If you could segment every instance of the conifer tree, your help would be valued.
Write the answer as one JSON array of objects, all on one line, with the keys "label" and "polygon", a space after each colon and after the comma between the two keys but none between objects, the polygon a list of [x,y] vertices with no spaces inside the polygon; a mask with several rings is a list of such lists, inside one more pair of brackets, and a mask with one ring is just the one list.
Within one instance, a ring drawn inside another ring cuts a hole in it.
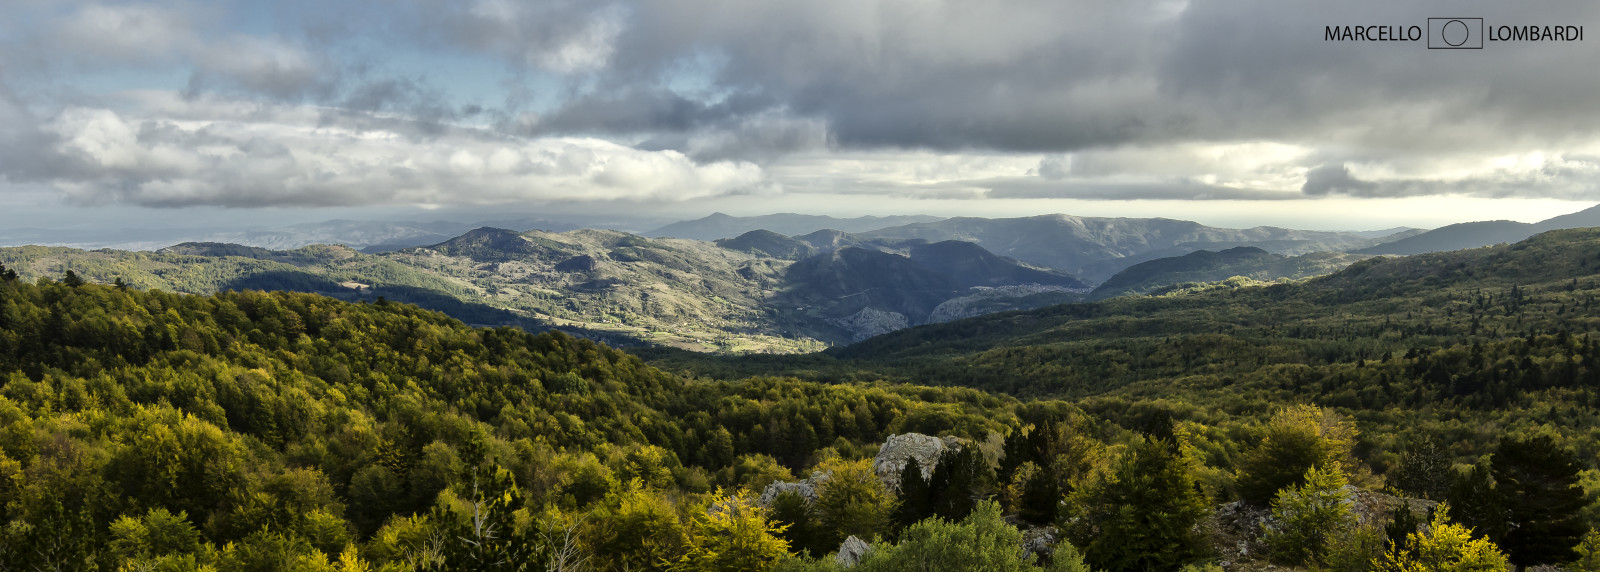
[{"label": "conifer tree", "polygon": [[1046,525],[1054,522],[1058,515],[1060,500],[1062,496],[1059,491],[1054,476],[1030,462],[1017,471],[1017,481],[1013,486],[1018,491],[1016,495],[1019,508],[1019,517],[1025,522],[1036,525]]},{"label": "conifer tree", "polygon": [[1113,572],[1135,570],[1176,570],[1204,555],[1204,546],[1195,526],[1207,515],[1207,502],[1199,490],[1195,477],[1196,460],[1190,447],[1182,441],[1175,450],[1166,440],[1141,437],[1122,456],[1107,479],[1074,493],[1073,504],[1078,507],[1078,519],[1068,525],[1069,533],[1084,549],[1086,560],[1093,568]]},{"label": "conifer tree", "polygon": [[900,477],[900,501],[895,513],[895,520],[898,526],[907,527],[933,515],[934,511],[932,492],[928,481],[924,479],[919,462],[912,456],[902,471]]},{"label": "conifer tree", "polygon": [[1447,452],[1432,436],[1428,436],[1409,447],[1401,454],[1399,463],[1389,476],[1389,482],[1396,489],[1408,495],[1436,501],[1446,498],[1451,480],[1452,462]]},{"label": "conifer tree", "polygon": [[964,519],[972,510],[975,504],[973,496],[976,490],[985,486],[990,479],[989,468],[974,445],[955,450],[946,450],[935,467],[930,485],[933,502],[934,513],[952,521]]},{"label": "conifer tree", "polygon": [[1272,504],[1273,525],[1268,526],[1264,539],[1271,550],[1274,560],[1288,564],[1322,565],[1330,540],[1338,531],[1350,528],[1354,524],[1349,502],[1343,489],[1348,482],[1336,462],[1327,468],[1312,467],[1305,476],[1305,484],[1280,491]]},{"label": "conifer tree", "polygon": [[1492,463],[1496,489],[1505,507],[1510,527],[1500,543],[1517,566],[1564,563],[1576,558],[1574,550],[1585,532],[1580,513],[1584,505],[1584,491],[1579,485],[1579,470],[1576,457],[1545,434],[1529,439],[1505,439],[1498,447]]},{"label": "conifer tree", "polygon": [[1458,473],[1453,479],[1447,497],[1456,520],[1465,526],[1492,539],[1503,539],[1507,529],[1508,517],[1505,512],[1500,494],[1495,490],[1493,477],[1489,466],[1479,463],[1463,473]]},{"label": "conifer tree", "polygon": [[1029,462],[1038,462],[1032,453],[1029,441],[1022,427],[1014,428],[1006,437],[1003,444],[1002,454],[996,472],[997,478],[1002,485],[1010,483],[1017,469],[1023,464]]},{"label": "conifer tree", "polygon": [[814,509],[806,498],[794,491],[785,491],[774,498],[770,514],[771,520],[778,526],[782,527],[779,535],[794,552],[809,551],[813,554],[824,554],[838,545],[831,544],[819,523]]},{"label": "conifer tree", "polygon": [[1385,525],[1384,531],[1389,544],[1405,549],[1409,547],[1409,537],[1419,529],[1421,522],[1408,506],[1402,504],[1394,509],[1389,523]]}]

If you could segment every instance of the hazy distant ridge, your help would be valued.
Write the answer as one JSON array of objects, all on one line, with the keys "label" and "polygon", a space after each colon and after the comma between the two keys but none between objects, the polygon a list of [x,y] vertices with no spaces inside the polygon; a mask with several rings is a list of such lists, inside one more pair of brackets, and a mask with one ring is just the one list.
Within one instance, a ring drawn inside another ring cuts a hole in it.
[{"label": "hazy distant ridge", "polygon": [[700,219],[676,222],[645,233],[646,236],[684,238],[708,241],[731,238],[756,230],[765,230],[788,236],[804,235],[827,229],[857,233],[897,226],[943,220],[938,217],[920,215],[870,216],[851,218],[837,218],[828,216],[785,213],[746,217],[736,217],[719,212]]}]

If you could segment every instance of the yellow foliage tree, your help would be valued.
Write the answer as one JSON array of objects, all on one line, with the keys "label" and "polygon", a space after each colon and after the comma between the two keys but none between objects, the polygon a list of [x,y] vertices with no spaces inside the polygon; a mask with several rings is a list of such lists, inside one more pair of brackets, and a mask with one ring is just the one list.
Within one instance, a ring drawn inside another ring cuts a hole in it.
[{"label": "yellow foliage tree", "polygon": [[697,515],[689,525],[686,554],[673,566],[674,570],[691,571],[712,570],[725,572],[769,570],[788,553],[788,542],[779,535],[787,526],[778,524],[770,520],[765,509],[755,504],[745,495],[723,495],[720,489],[715,496],[716,500],[705,507],[703,514]]},{"label": "yellow foliage tree", "polygon": [[1510,564],[1506,555],[1491,541],[1482,537],[1474,539],[1470,528],[1449,522],[1447,514],[1448,506],[1442,503],[1437,508],[1430,526],[1425,531],[1409,534],[1409,548],[1401,548],[1391,545],[1381,561],[1374,561],[1375,569],[1405,572],[1502,572],[1508,569]]},{"label": "yellow foliage tree", "polygon": [[1350,452],[1358,434],[1352,422],[1334,412],[1309,405],[1299,405],[1285,408],[1276,413],[1262,430],[1262,440],[1256,448],[1245,455],[1240,464],[1237,480],[1240,496],[1253,504],[1266,505],[1279,490],[1303,485],[1306,472],[1313,467],[1324,468],[1338,462],[1351,471],[1358,466]]}]

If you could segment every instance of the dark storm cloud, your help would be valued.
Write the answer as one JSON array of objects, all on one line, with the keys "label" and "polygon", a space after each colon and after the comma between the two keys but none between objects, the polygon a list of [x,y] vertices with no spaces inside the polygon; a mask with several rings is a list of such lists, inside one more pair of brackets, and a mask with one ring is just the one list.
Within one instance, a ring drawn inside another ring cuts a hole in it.
[{"label": "dark storm cloud", "polygon": [[[627,22],[593,91],[576,97],[550,116],[547,128],[606,132],[685,131],[749,109],[700,107],[667,97],[617,98],[616,92],[638,94],[684,61],[710,53],[721,64],[710,74],[715,85],[739,93],[760,93],[771,108],[826,122],[836,144],[853,148],[908,147],[956,150],[1062,151],[1124,144],[1253,139],[1347,143],[1378,151],[1406,153],[1425,145],[1435,149],[1480,148],[1591,137],[1600,126],[1592,94],[1600,85],[1600,75],[1585,73],[1595,55],[1585,44],[1500,45],[1474,53],[1429,52],[1421,44],[1325,42],[1324,26],[1381,24],[1420,25],[1440,11],[1477,14],[1498,22],[1598,23],[1600,6],[1585,2],[1540,3],[1535,7],[1501,2],[1431,3],[1354,2],[1288,3],[1265,0],[1224,0],[1200,2],[1077,2],[933,3],[900,1],[776,3],[663,0],[629,5]],[[624,103],[638,107],[627,113],[595,113]]]},{"label": "dark storm cloud", "polygon": [[[1279,0],[1010,0],[1003,2],[900,0],[745,1],[741,0],[349,0],[332,4],[296,0],[279,3],[107,4],[69,2],[28,4],[42,26],[0,34],[0,170],[7,178],[58,183],[85,198],[222,204],[257,190],[282,205],[307,200],[349,204],[395,199],[371,182],[343,192],[330,183],[379,172],[356,155],[404,163],[411,152],[437,157],[433,166],[383,168],[379,183],[450,179],[451,157],[439,143],[454,143],[481,151],[463,161],[491,162],[498,152],[559,157],[554,170],[604,186],[648,179],[640,173],[665,172],[688,185],[704,180],[724,194],[764,188],[759,170],[798,156],[935,151],[949,155],[1046,153],[1030,178],[952,177],[948,193],[1006,197],[1269,199],[1293,195],[1379,197],[1426,195],[1593,197],[1598,166],[1575,152],[1594,152],[1600,121],[1594,42],[1494,45],[1472,52],[1428,51],[1421,44],[1327,42],[1325,25],[1424,25],[1428,16],[1467,14],[1506,24],[1572,24],[1600,28],[1600,4],[1580,1],[1283,2]],[[65,72],[114,75],[131,71],[188,77],[183,102],[133,112],[90,102],[53,82]],[[1224,174],[1193,147],[1259,142],[1305,150],[1301,155]],[[471,101],[422,70],[435,55],[449,62],[492,62],[494,95]],[[1084,181],[1162,169],[1159,151],[1099,168],[1091,154],[1130,148],[1187,152],[1190,162],[1137,180],[1178,181],[1134,184]],[[595,151],[652,166],[595,175],[576,167]],[[292,188],[259,189],[250,175],[257,166],[299,182]],[[1537,154],[1548,158],[1531,167],[1476,169],[1492,158]],[[174,123],[183,118],[234,125],[209,144],[206,129]],[[320,143],[313,127],[335,130],[359,150]],[[934,189],[938,185],[910,175],[881,188]],[[409,139],[391,149],[365,135],[379,132]],[[289,158],[263,155],[275,140],[289,148]],[[446,201],[449,193],[436,190],[408,195]],[[236,149],[236,155],[208,156],[206,146]],[[506,175],[506,191],[530,181]],[[585,141],[568,151],[562,137]]]},{"label": "dark storm cloud", "polygon": [[1494,171],[1486,174],[1452,179],[1426,178],[1391,178],[1367,180],[1353,176],[1347,166],[1340,164],[1323,165],[1309,170],[1301,190],[1305,195],[1314,196],[1342,195],[1365,198],[1409,197],[1447,194],[1491,198],[1507,198],[1517,196],[1536,196],[1574,200],[1594,200],[1600,197],[1593,182],[1600,176],[1600,163],[1581,157],[1561,157],[1547,163],[1544,168],[1533,171]]},{"label": "dark storm cloud", "polygon": [[1360,180],[1350,175],[1348,168],[1342,164],[1320,166],[1309,170],[1301,190],[1304,194],[1320,196],[1335,193],[1358,195],[1365,195],[1373,192],[1379,187],[1375,183]]},{"label": "dark storm cloud", "polygon": [[[555,74],[566,93],[530,122],[516,109],[479,108],[511,131],[532,134],[644,135],[658,142],[690,140],[700,130],[730,133],[751,117],[780,115],[827,126],[829,143],[851,149],[889,147],[1054,152],[1128,144],[1261,139],[1349,144],[1373,151],[1490,147],[1592,137],[1600,125],[1593,94],[1600,86],[1589,44],[1499,45],[1473,53],[1431,52],[1416,44],[1326,42],[1325,25],[1419,25],[1442,11],[1480,15],[1492,22],[1600,25],[1600,5],[1575,0],[1524,5],[1496,1],[1395,3],[1379,1],[1290,3],[1271,0],[926,2],[906,0],[821,0],[810,2],[739,2],[727,0],[475,1],[410,0],[343,4],[320,21],[305,3],[299,26],[265,38],[200,33],[196,21],[215,22],[246,5],[182,11],[143,5],[86,6],[35,40],[56,58],[124,65],[166,58],[190,62],[192,93],[228,90],[284,101],[401,112],[447,121],[467,116],[469,102],[447,102],[419,78],[385,76],[370,65],[380,52],[345,49],[355,38],[376,38],[408,50],[443,50],[498,58],[518,82],[531,73]],[[750,145],[783,148],[792,142],[754,130]],[[704,82],[704,93],[684,89],[674,82],[689,74]]]}]

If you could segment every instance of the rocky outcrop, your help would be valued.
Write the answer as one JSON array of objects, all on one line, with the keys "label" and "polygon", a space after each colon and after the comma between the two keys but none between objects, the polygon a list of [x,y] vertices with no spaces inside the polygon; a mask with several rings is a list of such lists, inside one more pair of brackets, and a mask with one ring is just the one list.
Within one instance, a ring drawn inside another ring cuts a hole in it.
[{"label": "rocky outcrop", "polygon": [[1058,530],[1052,526],[1028,528],[1023,530],[1022,541],[1022,550],[1025,559],[1031,555],[1036,555],[1041,559],[1047,559],[1053,554],[1058,540]]},{"label": "rocky outcrop", "polygon": [[[1224,569],[1256,569],[1254,564],[1241,566],[1246,563],[1265,563],[1266,548],[1263,541],[1264,531],[1278,526],[1267,507],[1252,506],[1240,500],[1216,506],[1210,517],[1210,522],[1203,526],[1209,533],[1211,547]],[[1341,491],[1344,497],[1341,501],[1347,505],[1358,524],[1382,526],[1398,506],[1405,506],[1422,519],[1438,502],[1421,499],[1396,497],[1379,492],[1372,492],[1348,485]]]},{"label": "rocky outcrop", "polygon": [[947,450],[960,450],[960,441],[951,435],[943,438],[914,433],[891,435],[882,446],[873,463],[874,471],[889,489],[899,492],[900,476],[911,458],[915,458],[925,479],[930,478],[942,454]]},{"label": "rocky outcrop", "polygon": [[835,561],[839,566],[847,568],[857,565],[871,550],[871,546],[857,537],[853,535],[847,538],[842,542],[835,558]]},{"label": "rocky outcrop", "polygon": [[867,307],[847,317],[833,319],[829,322],[840,327],[851,333],[852,341],[860,341],[868,338],[906,328],[910,326],[909,320],[904,314]]},{"label": "rocky outcrop", "polygon": [[816,472],[806,479],[796,482],[786,482],[776,481],[767,485],[763,490],[756,502],[761,506],[769,509],[778,497],[784,493],[791,492],[797,494],[809,504],[814,503],[818,500],[817,487],[830,478],[831,474],[823,472]]},{"label": "rocky outcrop", "polygon": [[969,294],[947,300],[934,308],[929,319],[929,323],[942,323],[995,312],[1016,309],[1027,309],[1037,306],[1024,299],[1029,297],[1048,294],[1053,296],[1039,299],[1037,305],[1045,305],[1072,300],[1074,295],[1082,295],[1088,293],[1088,289],[1078,289],[1052,285],[1025,284],[1008,286],[973,288]]}]

